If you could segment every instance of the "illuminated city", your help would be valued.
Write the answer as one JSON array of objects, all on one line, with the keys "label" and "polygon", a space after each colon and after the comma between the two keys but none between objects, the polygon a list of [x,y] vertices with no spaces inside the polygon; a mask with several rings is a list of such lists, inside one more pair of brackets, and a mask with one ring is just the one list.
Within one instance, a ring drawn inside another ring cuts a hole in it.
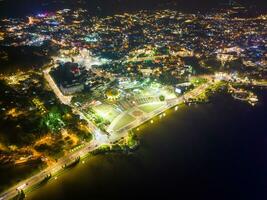
[{"label": "illuminated city", "polygon": [[[172,4],[152,9],[141,9],[119,12],[108,15],[93,14],[85,7],[62,8],[51,11],[40,11],[18,17],[1,17],[0,22],[0,86],[1,93],[0,102],[0,166],[0,177],[6,173],[3,184],[0,180],[0,200],[13,199],[23,199],[42,189],[44,185],[51,185],[81,165],[88,163],[100,156],[124,155],[133,156],[141,154],[139,150],[153,144],[143,142],[141,132],[162,124],[168,124],[169,116],[179,114],[178,125],[186,109],[195,110],[202,108],[200,116],[206,117],[205,108],[215,104],[219,96],[226,96],[233,104],[242,106],[251,112],[256,109],[263,111],[267,101],[262,96],[266,96],[267,78],[267,14],[263,12],[256,12],[252,15],[250,6],[237,2],[227,2],[204,12],[190,12],[172,8]],[[160,134],[171,132],[183,134],[165,125],[166,130]],[[260,192],[256,199],[265,199]],[[241,125],[231,125],[241,131]],[[162,149],[167,144],[162,139]],[[254,129],[255,135],[262,129]],[[26,168],[16,173],[15,169]],[[215,114],[228,118],[219,112]],[[192,127],[198,127],[192,120]],[[254,118],[258,122],[265,119]],[[262,172],[263,179],[266,174]],[[184,155],[184,160],[189,159]]]}]

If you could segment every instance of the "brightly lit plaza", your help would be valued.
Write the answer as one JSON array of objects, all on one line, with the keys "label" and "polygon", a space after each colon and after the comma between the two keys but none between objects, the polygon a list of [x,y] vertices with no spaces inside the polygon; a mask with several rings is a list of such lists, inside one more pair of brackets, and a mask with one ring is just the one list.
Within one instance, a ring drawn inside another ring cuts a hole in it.
[{"label": "brightly lit plaza", "polygon": [[105,93],[105,98],[102,100],[95,101],[87,107],[83,109],[84,114],[94,121],[109,133],[119,133],[132,127],[136,124],[140,124],[143,120],[155,113],[164,109],[167,104],[168,100],[174,99],[177,97],[172,88],[167,87],[155,82],[148,79],[143,80],[145,81],[134,81],[128,80],[120,81],[118,88],[109,90]]},{"label": "brightly lit plaza", "polygon": [[80,50],[74,47],[73,49],[65,50],[60,50],[59,56],[56,56],[52,57],[53,61],[56,63],[62,62],[60,63],[73,62],[80,64],[78,65],[84,66],[88,69],[92,69],[90,68],[95,65],[100,65],[105,63],[109,61],[106,59],[101,59],[97,57],[92,56],[91,52],[85,48]]},{"label": "brightly lit plaza", "polygon": [[[176,93],[172,87],[165,86],[149,78],[144,79],[139,81],[135,80],[134,81],[127,78],[120,78],[117,84],[112,87],[102,87],[94,90],[94,93],[104,93],[101,98],[91,99],[81,105],[79,104],[74,105],[92,122],[100,129],[111,134],[121,133],[143,123],[148,118],[154,115],[152,113],[159,113],[166,109],[166,107],[168,100],[176,99],[177,97]],[[89,69],[97,70],[97,66],[109,61],[107,60],[93,57],[89,51],[85,49],[79,51],[75,53],[76,49],[72,49],[70,50],[61,50],[60,54],[61,55],[53,58],[55,63],[62,62],[64,63],[69,62],[75,62]],[[68,97],[63,95],[61,96]]]}]

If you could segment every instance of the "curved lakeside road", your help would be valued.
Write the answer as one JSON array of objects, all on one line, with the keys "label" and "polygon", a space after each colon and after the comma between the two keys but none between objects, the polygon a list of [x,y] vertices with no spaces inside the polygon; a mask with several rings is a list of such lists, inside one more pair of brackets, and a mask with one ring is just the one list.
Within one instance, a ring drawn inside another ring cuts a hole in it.
[{"label": "curved lakeside road", "polygon": [[65,156],[58,161],[55,165],[50,167],[27,179],[21,182],[4,193],[2,195],[0,198],[1,200],[6,199],[10,199],[14,197],[18,194],[18,192],[17,188],[25,190],[30,188],[34,186],[43,180],[47,175],[51,174],[52,176],[54,175],[61,170],[64,165],[67,165],[78,157],[82,157],[88,153],[88,152],[92,151],[102,144],[94,142],[88,144],[77,152],[71,153],[66,156]]},{"label": "curved lakeside road", "polygon": [[[25,190],[30,189],[43,180],[47,175],[51,174],[52,176],[57,174],[64,166],[72,162],[78,157],[83,157],[100,146],[104,144],[109,144],[127,136],[128,131],[142,124],[155,116],[176,105],[182,103],[185,99],[189,98],[193,98],[199,95],[204,92],[206,88],[210,86],[211,82],[210,80],[209,82],[198,87],[187,93],[181,97],[173,99],[168,101],[165,106],[158,110],[139,119],[138,119],[119,130],[113,133],[108,137],[105,133],[100,130],[81,112],[77,108],[73,108],[73,111],[77,113],[84,119],[88,122],[88,126],[93,130],[94,139],[90,143],[86,143],[81,149],[74,152],[70,153],[58,160],[58,162],[54,165],[45,169],[44,170],[29,178],[12,187],[0,196],[0,200],[5,200],[10,199],[18,195],[18,190]],[[52,88],[56,95],[62,103],[69,105],[70,103],[69,97],[64,96],[62,94],[49,74],[51,68],[49,68],[44,70],[44,75],[50,86]]]}]

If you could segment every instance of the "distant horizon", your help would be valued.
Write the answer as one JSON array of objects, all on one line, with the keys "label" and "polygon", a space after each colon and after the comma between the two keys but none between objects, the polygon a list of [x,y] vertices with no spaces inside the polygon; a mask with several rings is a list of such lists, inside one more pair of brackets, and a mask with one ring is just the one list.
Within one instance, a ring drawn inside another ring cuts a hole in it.
[{"label": "distant horizon", "polygon": [[[66,8],[76,8],[81,7],[87,9],[93,15],[109,15],[124,12],[128,12],[141,10],[145,9],[152,10],[160,8],[171,8],[183,11],[188,11],[192,12],[201,11],[208,11],[212,9],[223,5],[228,3],[228,0],[162,0],[146,0],[142,1],[138,0],[115,0],[106,2],[103,0],[93,0],[89,2],[88,0],[82,0],[78,2],[74,2],[69,0],[56,1],[48,0],[39,1],[37,2],[33,0],[26,0],[18,2],[14,0],[4,0],[0,2],[0,17],[19,17],[34,14],[45,11],[53,11]],[[255,0],[251,1],[245,0],[232,1],[237,2],[245,6],[254,8],[254,10],[265,13],[267,10],[267,5],[261,0]]]},{"label": "distant horizon", "polygon": [[0,200],[19,199],[40,200],[107,199],[123,198],[127,197],[138,198],[142,197],[155,198],[163,197],[177,199],[184,196],[190,199],[190,195],[207,199],[232,199],[263,200],[266,195],[266,168],[262,163],[266,162],[266,150],[267,70],[266,47],[267,17],[266,6],[258,0],[240,0],[238,4],[228,0],[49,0],[0,0]]}]

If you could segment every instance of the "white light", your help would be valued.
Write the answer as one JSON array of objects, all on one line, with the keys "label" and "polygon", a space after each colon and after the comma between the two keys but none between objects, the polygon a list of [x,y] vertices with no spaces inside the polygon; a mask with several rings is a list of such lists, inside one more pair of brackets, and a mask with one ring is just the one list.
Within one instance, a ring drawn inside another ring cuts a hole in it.
[{"label": "white light", "polygon": [[175,91],[176,93],[181,94],[181,92],[182,92],[180,88],[176,88]]},{"label": "white light", "polygon": [[26,187],[26,183],[24,183],[24,184],[18,187],[17,189],[20,190],[24,189]]}]

